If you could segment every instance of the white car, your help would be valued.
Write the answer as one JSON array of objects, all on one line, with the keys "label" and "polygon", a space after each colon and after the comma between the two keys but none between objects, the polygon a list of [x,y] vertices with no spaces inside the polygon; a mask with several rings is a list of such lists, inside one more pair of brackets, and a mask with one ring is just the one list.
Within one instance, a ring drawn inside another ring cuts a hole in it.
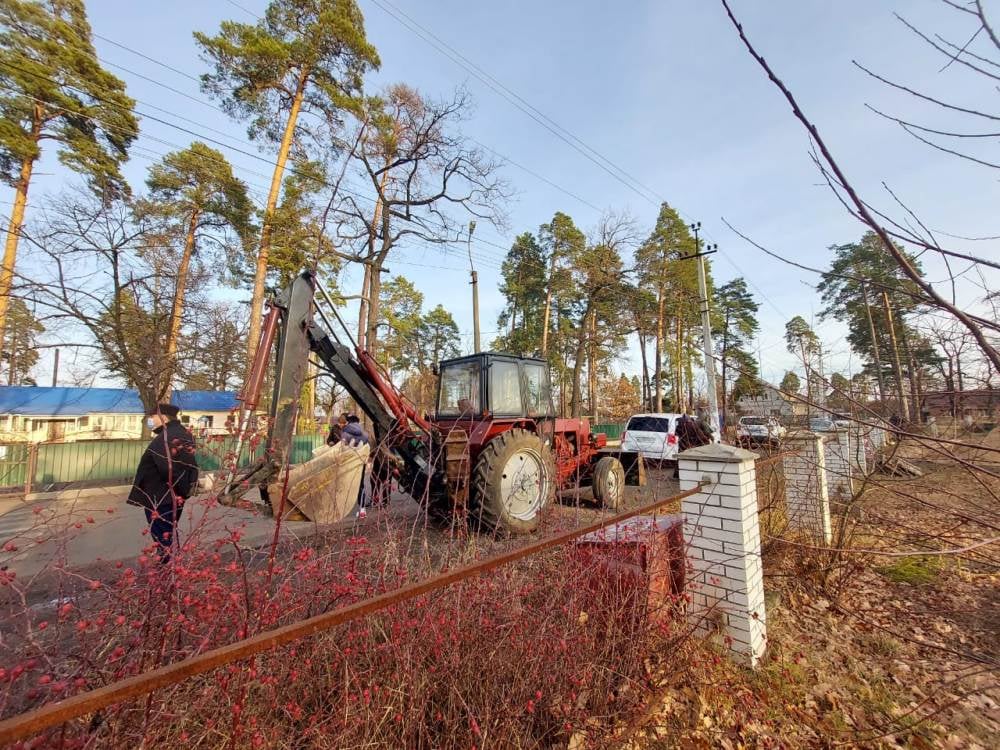
[{"label": "white car", "polygon": [[809,430],[815,432],[825,432],[834,430],[836,427],[834,421],[824,417],[814,417],[809,420]]},{"label": "white car", "polygon": [[737,441],[741,443],[751,445],[780,442],[787,432],[785,427],[774,417],[758,416],[741,416],[738,421],[736,428]]},{"label": "white car", "polygon": [[675,460],[678,450],[678,441],[676,433],[677,420],[683,415],[677,413],[650,413],[633,415],[629,420],[622,437],[621,451],[638,451],[645,459],[660,460]]}]

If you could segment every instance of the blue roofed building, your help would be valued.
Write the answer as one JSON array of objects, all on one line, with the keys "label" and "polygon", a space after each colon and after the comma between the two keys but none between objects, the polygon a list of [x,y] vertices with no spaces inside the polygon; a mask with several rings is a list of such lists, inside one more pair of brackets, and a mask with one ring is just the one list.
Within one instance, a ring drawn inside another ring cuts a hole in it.
[{"label": "blue roofed building", "polygon": [[[54,387],[0,386],[0,442],[68,442],[91,439],[132,439],[140,437],[145,416],[143,406],[137,391],[131,389]],[[237,405],[236,393],[207,391],[175,391],[170,401],[180,408],[180,420],[190,427],[210,434],[225,432],[227,423]]]}]

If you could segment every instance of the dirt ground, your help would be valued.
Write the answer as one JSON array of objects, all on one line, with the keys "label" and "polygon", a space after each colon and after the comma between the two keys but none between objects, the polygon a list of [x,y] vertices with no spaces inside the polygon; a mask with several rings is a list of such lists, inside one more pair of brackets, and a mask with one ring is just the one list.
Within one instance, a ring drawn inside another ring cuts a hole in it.
[{"label": "dirt ground", "polygon": [[904,439],[898,452],[926,472],[919,479],[870,475],[861,500],[836,510],[849,519],[841,546],[854,550],[847,553],[810,548],[810,541],[792,538],[772,544],[765,556],[765,586],[767,593],[768,655],[755,674],[719,658],[719,649],[696,645],[679,660],[686,669],[664,667],[663,696],[629,744],[633,747],[851,747],[996,748],[1000,744],[1000,546],[995,541],[1000,523],[1000,477],[990,474],[1000,467],[1000,432],[975,437],[979,450],[960,449],[960,455],[982,469],[974,472],[933,446]]}]

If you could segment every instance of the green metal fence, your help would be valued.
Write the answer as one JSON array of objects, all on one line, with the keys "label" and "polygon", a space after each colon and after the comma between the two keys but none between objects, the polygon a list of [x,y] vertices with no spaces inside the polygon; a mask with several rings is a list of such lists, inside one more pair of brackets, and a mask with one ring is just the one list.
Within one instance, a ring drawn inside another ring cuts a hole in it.
[{"label": "green metal fence", "polygon": [[604,433],[609,440],[619,440],[624,430],[625,424],[619,424],[607,423],[605,424],[595,424],[591,426],[591,431],[594,433]]},{"label": "green metal fence", "polygon": [[[38,491],[50,485],[90,482],[97,484],[131,480],[147,442],[142,440],[90,440],[67,443],[45,443],[37,445],[37,455],[32,484]],[[24,487],[26,478],[30,445],[21,443],[0,445],[0,487]],[[236,448],[236,440],[229,436],[219,438],[209,438],[198,442],[197,457],[199,467],[204,471],[213,471],[229,464]],[[294,436],[290,460],[294,464],[302,463],[309,459],[313,450],[323,444],[325,436],[320,434],[307,434]],[[241,452],[239,465],[243,466],[262,454],[264,445],[256,445],[252,451],[246,445]]]},{"label": "green metal fence", "polygon": [[24,443],[0,445],[0,487],[23,487],[26,479],[29,454],[29,445]]}]

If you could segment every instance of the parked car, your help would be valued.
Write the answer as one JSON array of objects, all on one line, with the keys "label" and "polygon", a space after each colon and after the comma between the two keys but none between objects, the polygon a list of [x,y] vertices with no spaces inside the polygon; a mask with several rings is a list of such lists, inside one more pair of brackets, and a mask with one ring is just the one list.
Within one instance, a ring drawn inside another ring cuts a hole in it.
[{"label": "parked car", "polygon": [[839,414],[835,414],[832,418],[834,426],[838,429],[849,429],[851,422],[850,417],[843,415]]},{"label": "parked car", "polygon": [[736,428],[737,443],[748,445],[759,445],[769,443],[777,443],[784,437],[787,431],[776,418],[763,416],[741,416],[738,421]]},{"label": "parked car", "polygon": [[835,429],[835,425],[833,421],[824,417],[814,417],[809,420],[809,430],[815,432],[823,432],[830,431]]},{"label": "parked car", "polygon": [[621,450],[640,452],[644,458],[655,460],[675,460],[678,450],[678,441],[676,433],[676,425],[681,413],[649,413],[634,415],[629,419],[622,437]]}]

